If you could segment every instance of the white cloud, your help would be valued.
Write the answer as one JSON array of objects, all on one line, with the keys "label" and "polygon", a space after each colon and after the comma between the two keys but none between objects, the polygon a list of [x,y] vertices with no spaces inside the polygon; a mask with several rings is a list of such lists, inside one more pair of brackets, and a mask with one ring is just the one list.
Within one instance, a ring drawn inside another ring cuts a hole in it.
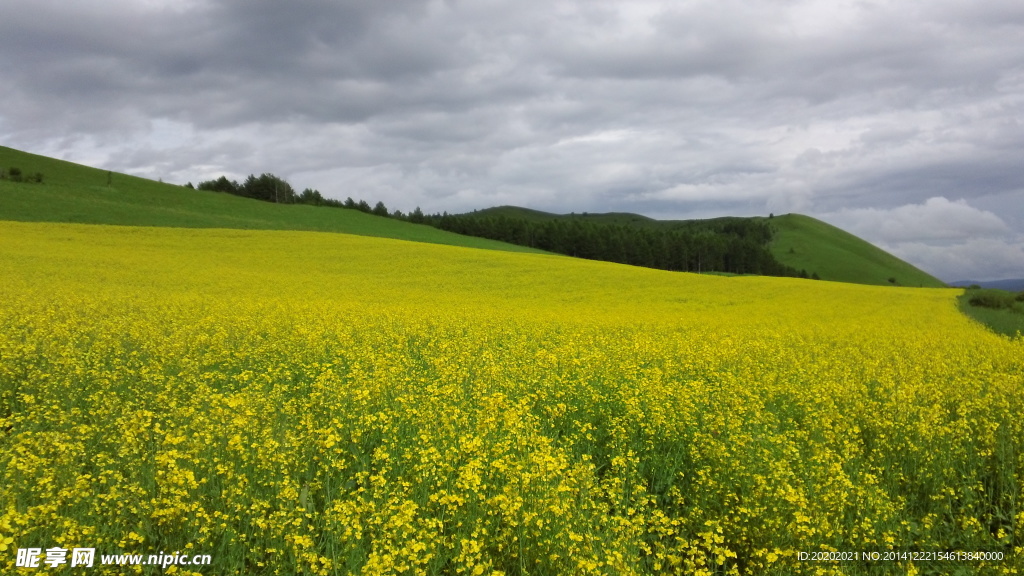
[{"label": "white cloud", "polygon": [[933,245],[920,242],[910,242],[895,244],[880,243],[882,248],[947,282],[966,280],[982,281],[1024,277],[1024,237],[1012,238],[987,238],[971,239],[947,245]]},{"label": "white cloud", "polygon": [[952,202],[944,197],[933,197],[920,204],[910,204],[888,209],[878,208],[845,209],[823,216],[831,222],[855,234],[874,241],[892,243],[931,240],[962,240],[1005,236],[1010,230],[1004,221],[991,212],[977,209],[971,206],[963,198]]}]

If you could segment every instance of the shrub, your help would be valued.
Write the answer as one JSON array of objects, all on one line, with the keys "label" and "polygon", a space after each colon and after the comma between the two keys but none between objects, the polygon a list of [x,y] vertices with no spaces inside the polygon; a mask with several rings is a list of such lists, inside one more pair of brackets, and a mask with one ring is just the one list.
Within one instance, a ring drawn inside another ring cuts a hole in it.
[{"label": "shrub", "polygon": [[11,167],[8,171],[8,176],[11,181],[17,182],[21,182],[23,179],[23,177],[21,169],[16,167]]},{"label": "shrub", "polygon": [[1014,294],[1006,291],[994,289],[986,289],[982,290],[977,290],[973,291],[968,301],[970,305],[996,309],[1008,309],[1013,307],[1014,301]]}]

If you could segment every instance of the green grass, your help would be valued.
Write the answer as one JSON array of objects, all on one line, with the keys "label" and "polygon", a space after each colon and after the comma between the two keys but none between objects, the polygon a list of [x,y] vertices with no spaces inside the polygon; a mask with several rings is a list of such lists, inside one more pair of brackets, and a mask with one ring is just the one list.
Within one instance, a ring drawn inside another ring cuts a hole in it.
[{"label": "green grass", "polygon": [[788,214],[775,217],[771,220],[777,231],[770,248],[777,259],[784,264],[818,274],[821,279],[835,281],[877,285],[894,285],[916,287],[946,287],[943,282],[865,241],[838,228],[813,218],[797,214]]},{"label": "green grass", "polygon": [[[979,290],[966,290],[958,299],[959,308],[966,315],[983,324],[996,333],[1012,337],[1024,335],[1024,301],[1014,300],[1014,293],[993,289],[981,289]],[[979,305],[978,301],[988,303],[988,305]],[[995,303],[1000,307],[992,307]]]},{"label": "green grass", "polygon": [[0,146],[0,169],[20,168],[24,174],[43,173],[43,183],[14,182],[0,179],[0,220],[35,222],[64,222],[140,226],[282,230],[336,232],[440,244],[519,252],[543,252],[538,250],[491,240],[460,235],[421,225],[371,215],[353,210],[303,205],[279,205],[215,192],[201,191],[80,165],[20,151]]}]

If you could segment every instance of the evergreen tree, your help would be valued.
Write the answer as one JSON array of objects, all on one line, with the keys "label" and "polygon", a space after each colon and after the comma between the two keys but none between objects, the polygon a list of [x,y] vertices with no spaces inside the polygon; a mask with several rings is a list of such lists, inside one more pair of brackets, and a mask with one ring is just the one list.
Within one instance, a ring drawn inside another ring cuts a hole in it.
[{"label": "evergreen tree", "polygon": [[324,204],[324,199],[318,190],[307,188],[297,197],[296,201],[300,203],[316,205],[318,206]]},{"label": "evergreen tree", "polygon": [[251,173],[239,188],[239,195],[271,202],[282,203],[290,203],[295,201],[296,194],[290,185],[282,179],[270,173],[264,173],[257,177]]},{"label": "evergreen tree", "polygon": [[197,188],[201,190],[214,191],[235,194],[239,194],[239,184],[235,181],[229,180],[224,176],[222,176],[215,180],[199,182]]}]

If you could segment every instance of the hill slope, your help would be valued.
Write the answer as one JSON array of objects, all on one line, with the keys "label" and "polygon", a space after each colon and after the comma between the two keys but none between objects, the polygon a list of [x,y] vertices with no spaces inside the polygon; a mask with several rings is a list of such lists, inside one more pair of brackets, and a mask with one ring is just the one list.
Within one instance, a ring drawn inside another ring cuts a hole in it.
[{"label": "hill slope", "polygon": [[[777,235],[768,247],[778,261],[799,270],[806,270],[808,274],[815,273],[824,280],[874,285],[897,285],[917,287],[946,287],[943,282],[869,243],[847,232],[811,217],[797,214],[787,214],[770,219]],[[701,221],[687,220],[657,220],[640,215],[627,213],[609,213],[597,214],[585,213],[561,215],[511,206],[502,206],[470,213],[477,216],[502,217],[532,221],[575,219],[596,223],[662,229],[680,228],[694,225],[698,222],[711,223],[738,220],[738,217],[724,217]],[[756,220],[767,220],[756,216]]]},{"label": "hill slope", "polygon": [[392,238],[431,243],[520,252],[541,252],[533,249],[500,242],[455,234],[430,227],[371,215],[357,211],[305,205],[279,205],[220,193],[197,190],[89,167],[24,152],[0,146],[0,169],[18,168],[25,174],[43,173],[43,183],[20,183],[0,179],[0,220],[172,227],[323,231]]},{"label": "hill slope", "polygon": [[944,287],[944,283],[922,271],[854,235],[814,218],[797,214],[787,214],[771,219],[777,231],[770,248],[778,260],[790,266],[815,272],[823,279],[836,281],[878,285],[898,284],[903,286]]},{"label": "hill slope", "polygon": [[[43,183],[19,183],[0,179],[0,220],[40,221],[197,228],[224,228],[337,232],[506,251],[542,252],[533,248],[448,232],[428,226],[366,214],[358,211],[301,205],[278,205],[220,193],[201,191],[93,168],[0,146],[0,169],[20,168],[24,174],[42,173]],[[825,280],[888,286],[890,277],[903,286],[943,287],[944,283],[855,236],[810,217],[793,214],[773,218],[778,235],[769,248],[780,263],[815,274]],[[472,213],[481,216],[500,216],[537,222],[555,219],[579,219],[594,223],[665,229],[690,225],[695,221],[659,220],[631,213],[588,213],[561,215],[511,206],[501,206]],[[727,217],[705,222],[736,219]]]}]

